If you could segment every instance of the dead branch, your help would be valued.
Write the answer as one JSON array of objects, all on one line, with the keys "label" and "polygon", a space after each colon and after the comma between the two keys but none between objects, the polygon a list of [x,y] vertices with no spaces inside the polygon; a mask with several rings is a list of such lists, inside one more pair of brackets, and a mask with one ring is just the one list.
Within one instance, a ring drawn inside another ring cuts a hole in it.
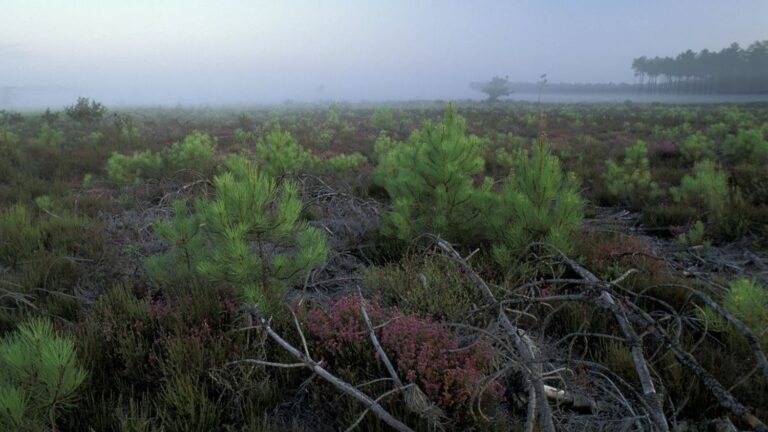
[{"label": "dead branch", "polygon": [[[642,348],[642,340],[629,322],[625,309],[617,303],[613,296],[607,289],[608,285],[584,267],[560,252],[560,258],[575,272],[584,279],[604,288],[600,290],[600,300],[611,310],[625,337],[627,345],[629,345],[634,365],[643,390],[643,394],[651,411],[651,415],[657,428],[662,431],[669,431],[668,423],[663,411],[663,407],[659,396],[655,389]],[[616,280],[623,280],[627,273]]]},{"label": "dead branch", "polygon": [[[404,432],[408,431],[413,432],[412,429],[393,416],[381,406],[378,402],[345,381],[342,380],[329,372],[318,363],[285,340],[273,330],[267,321],[254,307],[246,306],[246,310],[260,322],[261,326],[271,339],[278,343],[279,345],[302,363],[309,369],[324,379],[340,391],[354,398],[360,402],[380,419],[396,430]],[[298,329],[304,341],[303,332],[298,327]],[[306,343],[304,347],[306,351]]]},{"label": "dead branch", "polygon": [[[537,351],[532,341],[524,331],[513,325],[504,311],[503,306],[499,305],[498,320],[506,332],[511,338],[516,349],[526,366],[524,372],[533,387],[537,401],[535,408],[538,408],[538,416],[542,429],[547,432],[556,432],[552,416],[552,412],[548,402],[541,374],[541,366],[535,355]],[[486,283],[472,268],[450,244],[435,236],[429,236],[439,248],[454,260],[480,290],[486,302],[493,304],[498,304],[497,300]],[[528,411],[535,411],[534,408]]]},{"label": "dead branch", "polygon": [[440,408],[430,402],[428,398],[419,387],[414,384],[404,385],[386,353],[376,337],[374,327],[372,323],[365,307],[364,300],[360,286],[358,285],[358,294],[360,298],[360,306],[361,312],[369,332],[369,336],[375,348],[378,355],[396,386],[395,390],[399,390],[402,394],[406,405],[408,409],[426,419],[434,426],[439,426],[441,418],[446,417]]}]

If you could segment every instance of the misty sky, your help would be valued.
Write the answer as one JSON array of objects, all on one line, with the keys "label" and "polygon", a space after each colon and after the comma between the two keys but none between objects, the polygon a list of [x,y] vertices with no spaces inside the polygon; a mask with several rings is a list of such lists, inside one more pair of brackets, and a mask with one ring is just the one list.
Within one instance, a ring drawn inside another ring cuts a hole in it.
[{"label": "misty sky", "polygon": [[288,100],[344,99],[353,100],[442,99],[483,96],[469,89],[468,82],[485,80],[494,75],[508,75],[513,81],[535,81],[541,73],[547,73],[551,82],[632,82],[631,59],[641,55],[674,55],[686,49],[720,49],[735,41],[745,46],[756,40],[768,39],[768,0],[627,0],[385,1],[129,0],[0,0],[0,87],[24,86],[24,91],[54,105],[63,97],[87,96],[109,104],[224,104],[278,102]]}]

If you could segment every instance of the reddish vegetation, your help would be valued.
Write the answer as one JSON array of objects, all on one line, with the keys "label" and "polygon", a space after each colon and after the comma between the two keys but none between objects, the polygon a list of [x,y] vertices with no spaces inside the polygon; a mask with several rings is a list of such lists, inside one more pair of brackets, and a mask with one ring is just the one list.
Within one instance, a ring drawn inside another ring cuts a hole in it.
[{"label": "reddish vegetation", "polygon": [[[377,335],[383,348],[395,365],[400,376],[410,383],[416,383],[430,399],[448,412],[458,414],[458,408],[471,400],[474,393],[479,391],[492,361],[492,350],[482,341],[462,349],[458,337],[450,331],[445,323],[435,321],[428,317],[420,317],[414,314],[407,315],[395,308],[385,309],[375,300],[365,306],[373,323],[378,326]],[[316,343],[317,348],[327,357],[343,356],[367,351],[373,353],[374,349],[368,339],[367,329],[360,310],[360,299],[353,295],[348,295],[331,304],[327,311],[319,308],[310,311],[307,317],[308,328]],[[503,388],[498,382],[492,382],[481,395],[482,400],[489,403],[499,401],[503,395]]]}]

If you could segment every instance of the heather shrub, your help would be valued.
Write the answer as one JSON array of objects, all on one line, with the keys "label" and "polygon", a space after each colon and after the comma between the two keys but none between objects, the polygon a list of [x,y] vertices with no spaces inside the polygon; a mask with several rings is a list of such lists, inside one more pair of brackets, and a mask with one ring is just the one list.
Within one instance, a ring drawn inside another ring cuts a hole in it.
[{"label": "heather shrub", "polygon": [[699,132],[697,132],[686,139],[680,146],[679,151],[685,160],[690,163],[694,163],[706,159],[715,159],[715,149],[714,142],[707,136]]},{"label": "heather shrub", "polygon": [[576,249],[583,258],[588,268],[606,280],[612,280],[620,276],[630,269],[636,269],[643,278],[650,280],[656,279],[663,274],[665,267],[664,261],[656,257],[653,249],[647,240],[641,237],[622,235],[611,233],[601,233],[599,234],[585,234],[581,237]]},{"label": "heather shrub", "polygon": [[182,170],[190,170],[198,172],[204,175],[210,174],[213,170],[215,163],[214,157],[216,150],[216,143],[214,138],[207,134],[202,132],[195,132],[186,136],[180,143],[176,143],[169,149],[167,157],[167,163],[170,169],[175,171]]},{"label": "heather shrub", "polygon": [[287,131],[283,131],[277,127],[260,140],[256,145],[256,158],[262,172],[272,176],[280,176],[288,174],[295,174],[305,169],[315,162],[315,157],[307,150]]},{"label": "heather shrub", "polygon": [[652,180],[649,163],[647,145],[642,141],[638,140],[635,144],[627,149],[623,161],[619,164],[610,159],[606,163],[606,169],[605,178],[607,190],[617,202],[634,207],[640,207],[646,202],[661,195],[658,185]]},{"label": "heather shrub", "polygon": [[731,168],[730,172],[735,186],[744,194],[745,199],[753,205],[758,206],[764,206],[768,205],[768,170],[765,165],[742,163]]},{"label": "heather shrub", "polygon": [[416,313],[420,315],[427,315],[450,322],[464,322],[480,317],[474,310],[476,305],[481,304],[482,300],[481,294],[475,285],[449,261],[438,257],[415,255],[404,257],[400,262],[381,267],[370,267],[364,274],[365,286],[372,287],[386,305],[397,305],[404,313]]},{"label": "heather shrub", "polygon": [[78,361],[73,342],[69,339],[56,334],[51,323],[47,320],[37,319],[22,323],[15,332],[5,336],[0,341],[0,426],[9,431],[34,431],[57,430],[57,420],[66,409],[72,407],[77,397],[77,391],[86,378],[86,372]]},{"label": "heather shrub", "polygon": [[563,172],[558,158],[553,153],[542,139],[530,154],[523,149],[518,152],[508,178],[500,192],[495,197],[493,211],[490,215],[494,227],[493,246],[493,256],[499,265],[506,268],[523,253],[532,242],[546,242],[566,252],[571,250],[574,234],[578,229],[583,218],[583,201],[578,192],[580,184],[574,174]]},{"label": "heather shrub", "polygon": [[33,221],[33,216],[26,206],[18,204],[0,211],[0,236],[3,240],[0,243],[0,264],[11,268],[15,268],[22,261],[31,257],[35,251],[39,248],[42,241],[43,234],[39,228]]},{"label": "heather shrub", "polygon": [[160,177],[162,174],[164,163],[162,156],[149,150],[145,150],[129,156],[114,152],[107,162],[107,175],[110,180],[120,184],[138,183],[143,178],[151,178]]},{"label": "heather shrub", "polygon": [[[377,329],[377,337],[396,368],[398,374],[405,382],[417,384],[430,400],[443,409],[459,423],[471,420],[469,403],[485,383],[493,365],[493,355],[490,347],[483,341],[462,348],[457,335],[453,334],[445,324],[427,317],[421,317],[415,314],[406,315],[395,308],[387,309],[380,306],[376,300],[365,305],[374,326],[385,324]],[[332,365],[349,364],[350,361],[367,366],[366,362],[374,359],[375,350],[367,336],[367,329],[360,311],[360,298],[350,294],[332,303],[327,311],[319,308],[311,310],[307,316],[307,326],[316,351]],[[479,397],[490,410],[501,400],[503,389],[500,384],[492,382]]]},{"label": "heather shrub", "polygon": [[468,137],[465,133],[466,128],[464,119],[459,116],[453,106],[449,105],[443,120],[436,124],[426,122],[420,132],[412,134],[407,142],[394,144],[380,140],[376,147],[384,151],[378,158],[379,163],[374,174],[374,181],[384,187],[392,201],[392,209],[385,218],[384,235],[406,241],[424,233],[438,234],[451,241],[466,243],[477,242],[481,231],[478,225],[482,220],[483,210],[491,184],[488,180],[479,187],[475,185],[474,177],[482,173],[484,165],[480,138],[472,136]]},{"label": "heather shrub", "polygon": [[20,177],[19,169],[20,169],[22,155],[18,145],[19,141],[18,136],[6,128],[0,126],[0,183],[10,183]]}]

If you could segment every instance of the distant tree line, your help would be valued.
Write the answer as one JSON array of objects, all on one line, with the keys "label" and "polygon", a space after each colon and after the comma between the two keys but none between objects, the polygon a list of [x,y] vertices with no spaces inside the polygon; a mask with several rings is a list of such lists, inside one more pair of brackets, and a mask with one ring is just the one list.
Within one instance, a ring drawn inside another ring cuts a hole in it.
[{"label": "distant tree line", "polygon": [[746,49],[741,48],[738,43],[734,43],[718,52],[705,49],[699,52],[688,50],[674,57],[640,57],[633,60],[632,67],[638,80],[637,88],[646,92],[706,94],[751,93],[768,93],[768,40],[755,42]]}]

